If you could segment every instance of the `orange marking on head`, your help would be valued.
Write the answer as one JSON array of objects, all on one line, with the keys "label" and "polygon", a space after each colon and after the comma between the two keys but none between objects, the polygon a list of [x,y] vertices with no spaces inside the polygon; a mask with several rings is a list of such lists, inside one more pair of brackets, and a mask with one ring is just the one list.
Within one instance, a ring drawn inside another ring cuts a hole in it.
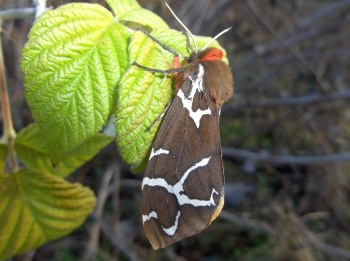
[{"label": "orange marking on head", "polygon": [[223,56],[223,52],[220,49],[216,48],[209,48],[205,50],[204,50],[201,54],[197,59],[196,61],[198,62],[201,61],[219,61],[221,60]]}]

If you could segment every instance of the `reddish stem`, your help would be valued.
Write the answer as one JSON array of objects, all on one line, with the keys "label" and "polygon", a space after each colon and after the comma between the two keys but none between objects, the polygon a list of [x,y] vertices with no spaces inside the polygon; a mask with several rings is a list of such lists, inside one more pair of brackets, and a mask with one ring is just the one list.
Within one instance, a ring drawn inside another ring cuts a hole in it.
[{"label": "reddish stem", "polygon": [[7,87],[5,71],[1,41],[1,36],[0,39],[0,91],[1,105],[4,122],[4,135],[2,139],[3,142],[7,143],[10,160],[10,166],[12,171],[17,171],[18,169],[16,154],[14,150],[14,143],[16,135],[13,125],[11,114],[10,102],[8,94]]}]

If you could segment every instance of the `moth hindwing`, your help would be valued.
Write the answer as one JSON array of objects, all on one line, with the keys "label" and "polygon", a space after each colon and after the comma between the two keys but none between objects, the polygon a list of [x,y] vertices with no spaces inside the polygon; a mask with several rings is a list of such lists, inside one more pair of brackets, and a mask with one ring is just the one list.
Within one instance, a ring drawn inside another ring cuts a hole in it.
[{"label": "moth hindwing", "polygon": [[142,199],[141,208],[143,224],[146,234],[154,249],[162,248],[182,239],[200,232],[208,226],[219,214],[224,204],[224,179],[219,129],[219,116],[222,103],[231,97],[233,92],[233,79],[229,67],[221,61],[222,51],[216,48],[209,48],[196,55],[191,56],[189,62],[176,71],[176,82],[180,82],[180,87],[165,116],[154,143],[142,184]]}]

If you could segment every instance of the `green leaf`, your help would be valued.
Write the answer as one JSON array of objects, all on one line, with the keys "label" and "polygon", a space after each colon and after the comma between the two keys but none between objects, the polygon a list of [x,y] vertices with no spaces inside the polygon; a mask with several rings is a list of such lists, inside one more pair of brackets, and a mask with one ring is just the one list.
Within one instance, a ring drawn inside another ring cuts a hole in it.
[{"label": "green leaf", "polygon": [[65,177],[96,155],[101,149],[114,140],[114,138],[112,137],[99,134],[90,138],[84,143],[72,152],[59,163],[57,167],[53,167],[49,156],[46,144],[42,142],[42,136],[41,132],[36,124],[32,124],[21,130],[18,134],[15,141],[15,149],[19,158],[24,164],[25,166],[34,171],[44,172],[61,177]]},{"label": "green leaf", "polygon": [[115,15],[117,20],[130,28],[135,29],[142,26],[145,27],[152,28],[152,30],[164,30],[168,29],[168,26],[159,16],[148,10],[140,7],[136,0],[107,0],[108,3],[112,9]]},{"label": "green leaf", "polygon": [[79,146],[90,137],[95,135],[105,124],[110,115],[114,112],[116,104],[117,84],[127,67],[127,46],[130,34],[123,25],[114,20],[113,16],[107,9],[95,4],[69,4],[54,10],[45,12],[35,23],[29,35],[29,40],[22,52],[22,69],[24,73],[25,95],[34,117],[41,129],[42,137],[46,141],[52,162],[57,165],[59,161],[71,151]]},{"label": "green leaf", "polygon": [[102,134],[98,134],[92,137],[91,137],[85,142],[77,148],[71,152],[70,152],[68,156],[61,161],[60,163],[55,169],[61,177],[65,177],[71,173],[86,162],[93,158],[96,154],[106,146],[112,142],[115,138],[111,136],[107,136]]},{"label": "green leaf", "polygon": [[141,8],[137,1],[135,0],[106,0],[106,1],[113,11],[116,17],[118,18],[122,15],[130,10],[138,8]]},{"label": "green leaf", "polygon": [[86,218],[93,209],[95,202],[95,197],[90,189],[83,187],[79,184],[71,184],[60,178],[49,175],[28,170],[21,170],[20,172],[0,175],[0,260],[34,249],[50,241],[57,239],[66,235],[83,223]]},{"label": "green leaf", "polygon": [[0,142],[0,173],[3,173],[3,170],[5,166],[8,154],[8,145],[5,143],[1,141]]},{"label": "green leaf", "polygon": [[137,8],[129,11],[125,13],[119,17],[119,21],[133,29],[135,29],[141,25],[143,25],[143,27],[150,28],[155,31],[160,31],[168,29],[168,25],[158,16],[150,11],[146,9],[141,8]]},{"label": "green leaf", "polygon": [[[151,128],[149,132],[145,130],[154,122],[164,109],[171,96],[171,89],[170,78],[160,74],[156,75],[152,73],[132,65],[128,70],[121,80],[118,92],[117,104],[118,104],[115,116],[116,134],[116,139],[119,150],[124,160],[132,166],[134,172],[142,172],[146,165],[152,142],[157,132],[160,120]],[[151,39],[146,36],[141,32],[137,30],[132,37],[129,47],[130,60],[135,61],[147,67],[164,69],[169,67],[163,54]]]}]

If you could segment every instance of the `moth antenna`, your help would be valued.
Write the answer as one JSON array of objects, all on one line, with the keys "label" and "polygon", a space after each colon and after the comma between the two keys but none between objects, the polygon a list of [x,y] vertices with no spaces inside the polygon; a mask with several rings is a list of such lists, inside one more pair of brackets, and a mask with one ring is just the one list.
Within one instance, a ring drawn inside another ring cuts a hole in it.
[{"label": "moth antenna", "polygon": [[203,50],[205,50],[209,45],[210,47],[210,44],[222,35],[230,30],[231,30],[232,27],[231,27],[229,28],[228,28],[224,30],[218,34],[207,43],[202,49]]},{"label": "moth antenna", "polygon": [[176,15],[170,7],[165,0],[163,0],[164,3],[175,18],[186,31],[190,36],[194,44],[195,48],[195,53],[198,54],[198,49],[197,44],[194,38],[194,37],[190,31],[181,21]]}]

